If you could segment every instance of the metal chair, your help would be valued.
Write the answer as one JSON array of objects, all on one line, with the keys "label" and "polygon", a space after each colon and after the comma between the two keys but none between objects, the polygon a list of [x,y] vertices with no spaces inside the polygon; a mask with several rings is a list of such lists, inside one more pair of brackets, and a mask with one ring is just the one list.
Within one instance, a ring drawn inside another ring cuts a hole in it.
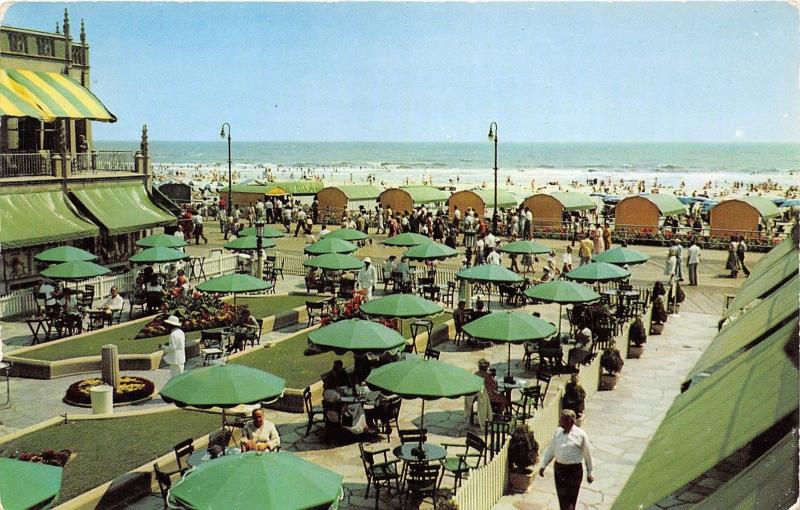
[{"label": "metal chair", "polygon": [[307,327],[309,327],[319,320],[320,322],[323,315],[326,307],[326,301],[306,301],[306,309],[308,318]]},{"label": "metal chair", "polygon": [[512,416],[517,420],[527,420],[533,418],[534,412],[540,399],[540,386],[534,386],[521,389],[521,399],[514,401],[510,404]]},{"label": "metal chair", "polygon": [[304,406],[308,419],[306,431],[306,436],[309,434],[312,428],[315,423],[325,423],[325,413],[322,405],[314,406],[312,401],[310,385],[303,390],[303,396]]},{"label": "metal chair", "polygon": [[405,480],[404,503],[405,508],[409,498],[413,498],[414,501],[420,500],[421,501],[427,498],[431,498],[435,510],[436,506],[436,496],[438,492],[438,486],[442,465],[437,463],[415,463],[407,463],[408,472]]},{"label": "metal chair", "polygon": [[538,356],[539,352],[537,343],[529,342],[524,342],[524,355],[523,360],[526,370],[531,370],[534,355]]},{"label": "metal chair", "polygon": [[546,395],[551,381],[552,375],[546,372],[541,371],[537,373],[537,384],[536,388],[538,389],[538,399],[534,401],[534,408],[537,409],[543,407]]},{"label": "metal chair", "polygon": [[448,306],[452,308],[454,305],[455,294],[456,284],[452,281],[448,281],[443,295],[442,296],[442,301]]},{"label": "metal chair", "polygon": [[452,443],[441,443],[449,453],[452,448],[463,448],[464,450],[457,453],[453,456],[449,456],[441,461],[442,467],[442,479],[439,483],[440,487],[445,475],[449,473],[454,477],[454,490],[458,489],[463,478],[466,478],[470,469],[477,468],[481,463],[485,461],[486,445],[485,441],[473,432],[467,432],[464,444]]},{"label": "metal chair", "polygon": [[375,509],[378,509],[380,497],[380,491],[383,487],[390,492],[393,484],[398,492],[400,491],[400,480],[401,476],[397,469],[398,459],[388,460],[389,447],[383,448],[376,450],[366,450],[363,443],[359,443],[360,456],[363,464],[367,481],[367,486],[365,494],[365,498],[369,497],[370,486],[375,487]]},{"label": "metal chair", "polygon": [[509,417],[495,414],[492,419],[486,422],[484,432],[484,443],[486,444],[487,458],[487,462],[494,458],[494,456],[498,454],[510,432],[511,421]]},{"label": "metal chair", "polygon": [[201,343],[200,353],[203,358],[203,365],[208,365],[213,360],[221,358],[223,354],[223,337],[222,332],[201,331],[200,345]]},{"label": "metal chair", "polygon": [[409,429],[398,429],[398,433],[400,440],[402,444],[411,443],[425,443],[427,440],[427,428]]},{"label": "metal chair", "polygon": [[153,464],[155,477],[159,487],[165,509],[169,508],[168,500],[169,492],[172,486],[172,477],[175,475],[182,475],[186,472],[188,468],[174,471],[162,471],[159,467],[157,463]]},{"label": "metal chair", "polygon": [[[179,469],[184,470],[181,459],[190,455],[194,452],[193,439],[189,438],[174,446],[174,450],[176,457],[177,464]],[[188,469],[188,463],[185,469]]]}]

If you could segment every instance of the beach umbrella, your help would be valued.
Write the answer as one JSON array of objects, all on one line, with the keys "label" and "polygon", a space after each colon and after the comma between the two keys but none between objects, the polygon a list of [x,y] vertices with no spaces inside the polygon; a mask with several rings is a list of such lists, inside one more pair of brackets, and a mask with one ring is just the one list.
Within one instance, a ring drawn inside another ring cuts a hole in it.
[{"label": "beach umbrella", "polygon": [[486,340],[496,343],[506,343],[508,347],[508,360],[507,379],[511,382],[511,344],[517,344],[547,338],[556,333],[556,325],[527,313],[519,312],[494,312],[464,325],[463,330],[473,337],[480,340]]},{"label": "beach umbrella", "polygon": [[387,238],[383,243],[384,245],[402,247],[408,247],[415,246],[420,244],[432,242],[432,239],[423,235],[409,232],[400,234]]},{"label": "beach umbrella", "polygon": [[444,308],[438,304],[413,294],[394,294],[361,304],[360,310],[369,316],[404,319],[421,318],[439,314],[443,312]]},{"label": "beach umbrella", "polygon": [[790,200],[785,200],[779,204],[779,206],[784,208],[789,207],[799,207],[800,205],[800,199],[788,199]]},{"label": "beach umbrella", "polygon": [[529,240],[522,240],[503,244],[499,249],[501,252],[517,254],[529,254],[529,255],[550,253],[552,249],[540,243]]},{"label": "beach umbrella", "polygon": [[41,252],[34,256],[35,260],[42,262],[53,263],[57,263],[77,261],[93,261],[97,259],[97,256],[85,250],[69,246],[59,246]]},{"label": "beach umbrella", "polygon": [[[255,236],[242,236],[223,245],[224,248],[234,251],[252,251],[257,250],[258,240]],[[269,238],[262,237],[261,242],[262,249],[272,248],[276,246],[276,242]]]},{"label": "beach umbrella", "polygon": [[319,255],[331,253],[341,253],[348,254],[357,251],[358,247],[354,244],[348,241],[341,239],[325,237],[326,238],[309,245],[304,248],[304,253],[314,255]]},{"label": "beach umbrella", "polygon": [[[414,358],[387,364],[373,370],[366,380],[367,385],[374,389],[395,394],[406,399],[422,399],[421,423],[419,428],[424,428],[425,401],[446,398],[450,399],[475,394],[481,391],[484,385],[483,379],[462,368],[433,359]],[[419,452],[423,453],[422,445],[420,441]]]},{"label": "beach umbrella", "polygon": [[525,290],[524,294],[528,297],[546,303],[559,303],[559,316],[558,333],[561,334],[561,318],[562,306],[565,304],[587,303],[596,301],[600,299],[600,295],[589,287],[578,283],[561,280],[556,280],[535,285]]},{"label": "beach umbrella", "polygon": [[360,241],[369,239],[369,236],[365,233],[361,231],[351,228],[344,228],[338,230],[327,233],[323,238],[324,239],[332,238],[345,240],[346,241]]},{"label": "beach umbrella", "polygon": [[166,234],[157,234],[145,237],[139,240],[134,243],[138,246],[147,248],[152,247],[179,248],[187,246],[188,244],[185,240],[175,236]]},{"label": "beach umbrella", "polygon": [[603,262],[590,262],[568,272],[565,276],[569,279],[584,282],[599,283],[618,280],[627,278],[631,275],[630,271],[616,265]]},{"label": "beach umbrella", "polygon": [[0,457],[0,508],[7,510],[26,510],[30,508],[42,508],[52,501],[60,493],[63,468],[42,463],[24,461]]},{"label": "beach umbrella", "polygon": [[604,195],[602,199],[604,203],[609,204],[615,204],[621,201],[623,197],[616,195]]},{"label": "beach umbrella", "polygon": [[164,247],[151,247],[133,255],[127,260],[135,264],[151,264],[171,262],[188,259],[189,255],[176,249]]},{"label": "beach umbrella", "polygon": [[360,259],[347,255],[335,253],[330,253],[310,258],[304,261],[303,265],[307,267],[315,267],[324,270],[340,271],[355,270],[362,268],[364,264]]},{"label": "beach umbrella", "polygon": [[429,242],[417,245],[410,248],[402,255],[411,260],[428,260],[443,259],[458,256],[458,251],[443,244],[432,242]]},{"label": "beach umbrella", "polygon": [[110,273],[110,269],[88,261],[72,261],[53,265],[42,271],[40,275],[57,280],[82,280],[104,275]]},{"label": "beach umbrella", "polygon": [[[285,233],[279,230],[269,227],[265,226],[261,238],[280,238],[284,237]],[[256,231],[255,227],[249,227],[242,230],[239,234],[239,236],[256,236]]]},{"label": "beach umbrella", "polygon": [[240,510],[301,510],[325,508],[334,508],[343,494],[342,487],[343,476],[335,472],[309,462],[291,453],[278,451],[274,452],[250,452],[222,457],[202,464],[193,470],[191,474],[173,485],[169,493],[172,500],[188,508],[201,509],[236,508]]},{"label": "beach umbrella", "polygon": [[380,354],[387,351],[395,351],[405,346],[406,339],[396,331],[381,324],[366,320],[350,319],[337,322],[308,333],[308,340],[324,350],[332,350],[340,355],[348,351],[360,354],[367,353]]},{"label": "beach umbrella", "polygon": [[204,292],[221,293],[229,293],[233,294],[262,291],[271,288],[271,284],[265,281],[246,274],[238,274],[234,273],[213,278],[197,285],[197,289]]},{"label": "beach umbrella", "polygon": [[[456,275],[457,278],[467,281],[472,282],[492,284],[499,284],[516,283],[524,281],[524,278],[518,274],[508,269],[497,264],[487,264],[489,263],[475,266],[459,271]],[[491,301],[490,296],[487,300],[490,306]]]},{"label": "beach umbrella", "polygon": [[650,259],[648,255],[632,249],[624,247],[616,247],[605,251],[594,257],[592,260],[596,262],[601,262],[608,263],[620,266],[629,265],[635,265],[644,263]]}]

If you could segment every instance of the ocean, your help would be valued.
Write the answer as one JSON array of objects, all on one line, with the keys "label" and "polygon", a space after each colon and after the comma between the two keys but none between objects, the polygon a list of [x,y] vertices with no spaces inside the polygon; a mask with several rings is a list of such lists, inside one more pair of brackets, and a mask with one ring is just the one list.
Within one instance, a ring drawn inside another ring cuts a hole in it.
[{"label": "ocean", "polygon": [[[800,144],[754,143],[704,144],[690,143],[505,143],[501,141],[498,148],[499,178],[501,182],[528,187],[533,179],[538,185],[556,181],[566,184],[574,180],[584,183],[587,179],[636,180],[657,181],[660,185],[677,186],[683,181],[690,190],[710,180],[723,187],[732,181],[763,182],[769,179],[783,185],[796,185],[800,164]],[[394,184],[419,183],[430,178],[434,184],[481,184],[491,179],[494,153],[493,143],[294,142],[234,142],[232,146],[233,165],[240,181],[265,178],[268,170],[277,180],[294,179],[314,175],[332,182],[364,182],[368,175],[374,176],[376,183]],[[209,179],[209,172],[221,172],[227,168],[227,142],[168,142],[150,141],[150,150],[155,172],[162,177],[171,175],[196,176],[203,181]],[[95,141],[95,149],[137,150],[139,142],[125,141]]]}]

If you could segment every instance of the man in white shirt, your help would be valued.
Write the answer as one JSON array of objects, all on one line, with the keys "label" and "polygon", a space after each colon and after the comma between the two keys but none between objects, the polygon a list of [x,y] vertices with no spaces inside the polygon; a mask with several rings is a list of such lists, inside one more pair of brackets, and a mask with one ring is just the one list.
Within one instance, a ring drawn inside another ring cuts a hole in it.
[{"label": "man in white shirt", "polygon": [[202,238],[205,244],[208,244],[208,240],[204,234],[204,219],[198,210],[192,217],[193,230],[193,234],[195,238],[196,244],[199,245],[200,238]]},{"label": "man in white shirt", "polygon": [[693,238],[691,246],[687,250],[688,259],[687,257],[687,264],[689,276],[689,286],[697,286],[697,271],[700,260],[701,250]]},{"label": "man in white shirt", "polygon": [[366,301],[371,301],[374,287],[377,283],[378,279],[376,268],[372,265],[370,257],[366,257],[363,259],[364,265],[359,271],[357,275],[356,282],[359,288],[366,291]]},{"label": "man in white shirt", "polygon": [[56,305],[57,303],[56,299],[53,294],[57,291],[54,285],[52,285],[50,281],[45,280],[39,287],[37,292],[44,295],[44,306],[48,307]]},{"label": "man in white shirt", "polygon": [[294,237],[298,237],[298,233],[305,228],[306,214],[304,210],[300,208],[297,213],[297,224],[295,230]]},{"label": "man in white shirt", "polygon": [[501,265],[501,259],[500,255],[497,250],[492,249],[486,258],[486,262],[490,264]]},{"label": "man in white shirt", "polygon": [[182,374],[184,370],[185,359],[185,335],[181,328],[181,322],[176,316],[171,315],[163,322],[167,325],[173,327],[169,339],[169,343],[164,346],[164,360],[169,365],[172,377]]},{"label": "man in white shirt", "polygon": [[112,287],[110,290],[110,295],[102,302],[101,309],[105,310],[109,314],[121,310],[123,307],[124,301],[122,296],[118,292],[117,287]]},{"label": "man in white shirt", "polygon": [[327,227],[327,226],[324,222],[321,226],[321,230],[319,234],[319,238],[322,239],[328,234],[331,232]]},{"label": "man in white shirt", "polygon": [[555,484],[561,510],[575,510],[579,491],[583,476],[582,460],[586,462],[587,474],[587,481],[591,484],[594,480],[592,473],[592,458],[590,453],[588,436],[582,429],[575,425],[576,413],[571,410],[564,410],[561,414],[559,426],[556,431],[554,436],[544,455],[539,472],[540,476],[544,476],[545,467],[555,458]]},{"label": "man in white shirt", "polygon": [[485,237],[484,242],[485,240],[485,247],[487,252],[491,249],[492,249],[496,248],[497,242],[497,240],[494,234],[490,231]]},{"label": "man in white shirt", "polygon": [[260,450],[265,447],[259,447],[259,443],[264,444],[267,451],[271,451],[277,449],[280,445],[280,437],[274,424],[264,418],[264,413],[262,409],[256,409],[252,411],[252,422],[248,422],[243,429],[246,439],[242,441],[242,450]]}]

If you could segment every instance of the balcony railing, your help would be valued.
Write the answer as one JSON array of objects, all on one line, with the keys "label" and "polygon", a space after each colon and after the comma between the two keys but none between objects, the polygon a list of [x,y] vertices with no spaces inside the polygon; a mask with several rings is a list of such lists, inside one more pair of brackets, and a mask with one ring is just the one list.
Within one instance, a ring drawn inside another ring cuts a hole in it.
[{"label": "balcony railing", "polygon": [[132,151],[96,151],[88,153],[78,153],[73,155],[72,164],[72,173],[76,174],[102,172],[135,172],[135,153]]},{"label": "balcony railing", "polygon": [[51,161],[48,153],[10,153],[6,154],[0,154],[0,178],[42,176],[47,176],[51,175]]}]

